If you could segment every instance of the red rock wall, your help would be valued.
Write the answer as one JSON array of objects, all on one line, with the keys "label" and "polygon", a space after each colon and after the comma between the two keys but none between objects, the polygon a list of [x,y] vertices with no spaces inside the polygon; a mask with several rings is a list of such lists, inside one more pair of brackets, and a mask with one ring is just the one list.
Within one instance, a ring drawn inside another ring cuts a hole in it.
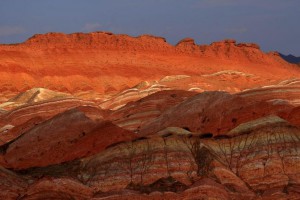
[{"label": "red rock wall", "polygon": [[196,45],[192,39],[185,39],[175,46],[168,44],[164,38],[146,35],[135,37],[124,35],[116,35],[109,33],[96,32],[91,34],[76,33],[72,34],[52,33],[42,34],[33,36],[24,43],[12,45],[0,45],[0,66],[1,88],[2,92],[15,93],[36,87],[42,87],[62,91],[74,92],[92,90],[100,92],[115,92],[127,87],[131,87],[141,81],[159,79],[167,75],[181,74],[194,75],[211,73],[230,69],[258,75],[265,79],[272,77],[276,79],[299,76],[299,69],[285,62],[277,55],[263,53],[255,44],[238,44],[233,40],[226,40],[208,45]]}]

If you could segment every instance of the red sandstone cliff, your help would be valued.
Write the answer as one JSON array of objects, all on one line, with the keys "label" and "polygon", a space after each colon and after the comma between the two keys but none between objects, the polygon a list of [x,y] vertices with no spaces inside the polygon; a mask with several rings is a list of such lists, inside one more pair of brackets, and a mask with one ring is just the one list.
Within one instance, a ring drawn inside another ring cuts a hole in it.
[{"label": "red sandstone cliff", "polygon": [[168,44],[164,38],[147,35],[134,37],[103,32],[95,32],[90,34],[78,33],[69,34],[57,33],[51,33],[35,35],[23,43],[11,45],[0,45],[0,62],[1,92],[8,95],[36,87],[40,87],[67,92],[75,92],[93,90],[100,93],[115,92],[127,87],[131,87],[142,81],[159,79],[165,76],[183,74],[193,76],[207,74],[229,69],[260,76],[266,83],[268,78],[279,80],[290,77],[299,77],[299,69],[281,59],[279,55],[262,52],[256,44],[237,43],[233,40],[226,40],[206,45],[198,45],[191,39],[184,39],[175,46]]}]

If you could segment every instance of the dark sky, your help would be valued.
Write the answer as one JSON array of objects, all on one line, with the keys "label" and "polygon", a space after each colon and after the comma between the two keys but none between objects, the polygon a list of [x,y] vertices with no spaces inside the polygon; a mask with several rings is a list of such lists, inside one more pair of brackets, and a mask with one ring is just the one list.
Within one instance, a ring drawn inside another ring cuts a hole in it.
[{"label": "dark sky", "polygon": [[214,41],[221,40],[227,38],[233,38],[240,42],[254,42],[259,44],[264,51],[276,50],[286,54],[293,54],[300,57],[300,0],[0,0],[0,43],[16,43],[21,42],[36,33],[57,32],[63,32],[67,33],[78,32],[88,32],[101,30],[127,34],[134,36],[142,34],[152,34],[165,37],[169,43],[175,44],[181,39],[185,37],[191,37],[195,39],[198,44],[208,44]]}]

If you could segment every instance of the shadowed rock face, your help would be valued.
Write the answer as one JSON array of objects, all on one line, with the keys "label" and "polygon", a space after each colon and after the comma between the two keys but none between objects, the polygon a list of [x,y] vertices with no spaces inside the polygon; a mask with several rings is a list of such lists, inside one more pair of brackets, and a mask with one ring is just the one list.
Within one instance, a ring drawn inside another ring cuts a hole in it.
[{"label": "shadowed rock face", "polygon": [[[219,194],[218,198],[223,199],[250,199],[256,196],[266,196],[273,194],[277,198],[281,196],[284,198],[295,198],[299,194],[294,190],[300,186],[296,180],[299,174],[299,170],[295,165],[299,157],[298,151],[300,134],[299,129],[288,124],[273,124],[272,127],[257,127],[253,121],[253,129],[246,134],[241,135],[225,139],[199,139],[199,137],[193,137],[173,136],[166,138],[156,137],[132,143],[123,144],[107,152],[108,155],[103,154],[83,160],[83,180],[92,187],[96,187],[99,190],[108,190],[113,187],[116,190],[126,187],[131,181],[143,190],[143,185],[154,183],[161,177],[166,177],[170,176],[190,187],[186,191],[173,194],[175,198],[179,199],[183,197],[205,197],[213,195],[215,193]],[[207,151],[193,149],[194,145],[202,145]],[[198,152],[201,157],[201,161],[197,164],[195,164]],[[148,168],[144,169],[142,163],[147,162]],[[132,171],[132,175],[127,171],[129,167]],[[201,175],[196,176],[199,169]],[[212,190],[208,193],[205,188]],[[157,191],[153,188],[152,192]],[[132,156],[137,159],[131,159]]]},{"label": "shadowed rock face", "polygon": [[142,127],[140,133],[144,135],[152,134],[161,130],[167,127],[181,127],[193,132],[206,133],[211,133],[215,136],[227,135],[230,130],[241,123],[267,115],[276,114],[284,116],[288,114],[293,107],[291,104],[275,104],[265,101],[251,101],[247,98],[222,92],[206,92],[190,98],[165,112],[157,118]]},{"label": "shadowed rock face", "polygon": [[[208,45],[197,45],[192,38],[183,39],[175,47],[167,43],[164,38],[147,35],[133,37],[103,32],[86,34],[77,33],[68,35],[56,33],[36,35],[24,43],[16,45],[0,45],[0,75],[1,79],[0,114],[0,199],[92,199],[96,200],[105,199],[179,199],[263,199],[299,199],[300,191],[300,98],[300,82],[298,69],[284,62],[274,53],[266,54],[261,52],[258,45],[245,43],[238,44],[233,40],[226,40]],[[22,74],[19,79],[13,77]],[[12,83],[10,79],[19,80]],[[57,65],[62,67],[57,71]]]},{"label": "shadowed rock face", "polygon": [[46,199],[58,199],[62,200],[67,199],[89,199],[92,195],[92,189],[83,185],[79,182],[78,181],[66,178],[61,178],[57,179],[51,178],[44,178],[35,183],[31,185],[30,186],[25,194],[22,198],[23,199],[29,200]]},{"label": "shadowed rock face", "polygon": [[20,197],[24,193],[26,188],[28,187],[28,183],[26,179],[21,177],[14,173],[2,167],[0,167],[0,187],[1,191],[0,196],[1,199],[16,199]]},{"label": "shadowed rock face", "polygon": [[173,106],[183,101],[188,98],[197,94],[198,93],[187,91],[179,91],[169,90],[171,91],[165,90],[167,91],[157,92],[153,94],[135,102],[131,102],[127,104],[123,107],[119,109],[114,111],[110,113],[109,119],[113,121],[117,125],[128,130],[138,131],[143,125],[150,121],[151,121],[161,115],[164,111]]},{"label": "shadowed rock face", "polygon": [[[268,199],[272,198],[295,199],[299,196],[299,160],[300,132],[298,88],[298,80],[289,80],[276,85],[248,90],[233,94],[218,91],[198,93],[181,90],[167,90],[158,92],[127,104],[123,107],[112,111],[102,110],[92,102],[76,100],[76,97],[33,103],[27,103],[2,115],[1,149],[0,162],[3,167],[0,188],[7,193],[2,194],[4,198],[43,199],[182,199],[201,199],[205,198],[228,199]],[[67,101],[74,106],[67,106],[60,112],[45,112],[59,105],[68,105]],[[30,112],[33,107],[33,117],[17,123],[16,117],[27,116]],[[73,102],[82,102],[77,107]]]},{"label": "shadowed rock face", "polygon": [[[105,121],[101,118],[94,120],[90,118],[83,112],[75,108],[60,114],[38,125],[24,133],[15,140],[11,142],[5,150],[4,158],[8,166],[15,169],[24,169],[34,167],[46,166],[60,163],[91,155],[104,149],[109,145],[118,142],[134,138],[133,134],[118,127],[109,122]],[[107,136],[108,133],[113,131],[114,135]]]}]

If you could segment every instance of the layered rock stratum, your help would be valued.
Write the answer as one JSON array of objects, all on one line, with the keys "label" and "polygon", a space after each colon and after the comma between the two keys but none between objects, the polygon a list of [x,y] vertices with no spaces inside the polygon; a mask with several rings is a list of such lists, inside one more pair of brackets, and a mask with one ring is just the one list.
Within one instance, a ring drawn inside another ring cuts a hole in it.
[{"label": "layered rock stratum", "polygon": [[0,45],[0,91],[0,199],[76,199],[80,200],[123,199],[216,199],[220,200],[239,199],[300,199],[300,70],[298,66],[286,62],[275,52],[263,53],[258,45],[250,43],[238,43],[233,40],[226,40],[206,45],[197,45],[192,38],[183,39],[175,46],[168,44],[164,38],[147,35],[135,37],[104,32],[67,34],[57,33],[37,34],[23,43],[11,45]]},{"label": "layered rock stratum", "polygon": [[[130,88],[143,81],[160,79],[165,76],[176,75],[203,76],[226,70],[241,71],[247,75],[256,75],[256,78],[268,84],[269,79],[275,80],[293,77],[299,73],[297,68],[283,60],[278,53],[263,53],[257,44],[238,43],[234,40],[226,40],[206,45],[198,45],[191,39],[184,39],[174,46],[166,42],[164,38],[148,35],[133,37],[126,35],[117,35],[106,32],[95,32],[90,34],[78,33],[69,34],[57,33],[37,34],[20,44],[0,45],[0,62],[1,92],[9,96],[34,88],[45,88],[58,91],[75,93],[90,90],[96,91],[101,94],[115,93],[123,89]],[[272,66],[272,73],[270,73],[270,66]]]}]

